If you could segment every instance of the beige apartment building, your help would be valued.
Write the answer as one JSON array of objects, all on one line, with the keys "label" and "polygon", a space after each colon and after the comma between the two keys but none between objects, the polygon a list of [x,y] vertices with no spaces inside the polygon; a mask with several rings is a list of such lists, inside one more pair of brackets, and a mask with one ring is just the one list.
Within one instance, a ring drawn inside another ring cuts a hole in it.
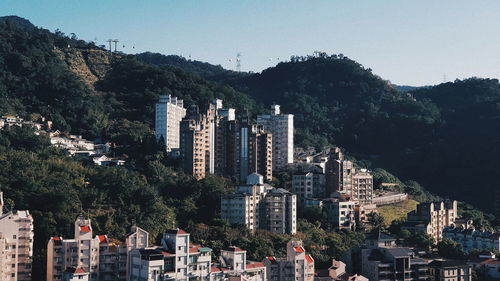
[{"label": "beige apartment building", "polygon": [[444,228],[455,224],[458,217],[457,201],[453,200],[454,201],[448,201],[437,203],[421,203],[418,205],[416,210],[412,211],[407,214],[407,221],[403,223],[402,228],[413,232],[415,231],[424,232],[431,236],[436,242],[442,239]]},{"label": "beige apartment building", "polygon": [[7,213],[3,213],[4,202],[3,199],[3,192],[0,192],[0,280],[5,281],[31,281],[31,268],[33,252],[33,219],[28,210],[18,211],[12,211]]},{"label": "beige apartment building", "polygon": [[114,280],[125,281],[127,277],[127,256],[130,251],[138,247],[147,247],[149,235],[147,232],[136,226],[132,226],[132,232],[127,235],[125,243],[111,240],[105,235],[98,235],[94,236],[90,219],[81,216],[75,221],[74,228],[75,234],[73,239],[64,239],[61,237],[52,237],[49,241],[47,247],[47,270],[46,281],[53,281],[63,280],[65,275],[71,274],[75,276],[75,270],[79,272],[81,277],[88,273],[89,281],[109,281]]}]

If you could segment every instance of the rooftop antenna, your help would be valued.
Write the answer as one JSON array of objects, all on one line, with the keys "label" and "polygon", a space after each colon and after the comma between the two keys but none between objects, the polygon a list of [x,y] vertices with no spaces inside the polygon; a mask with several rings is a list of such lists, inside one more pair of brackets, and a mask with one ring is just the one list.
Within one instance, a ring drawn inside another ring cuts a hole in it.
[{"label": "rooftop antenna", "polygon": [[112,46],[111,45],[113,41],[112,39],[109,39],[105,41],[109,43],[109,51],[111,54],[112,50]]},{"label": "rooftop antenna", "polygon": [[447,78],[446,73],[444,73],[443,78],[443,83],[446,83],[447,82]]},{"label": "rooftop antenna", "polygon": [[241,54],[242,53],[238,52],[236,58],[236,69],[239,73],[241,70]]},{"label": "rooftop antenna", "polygon": [[115,50],[114,50],[116,53],[117,49],[117,43],[120,41],[118,39],[115,39],[111,41],[114,42],[115,46]]}]

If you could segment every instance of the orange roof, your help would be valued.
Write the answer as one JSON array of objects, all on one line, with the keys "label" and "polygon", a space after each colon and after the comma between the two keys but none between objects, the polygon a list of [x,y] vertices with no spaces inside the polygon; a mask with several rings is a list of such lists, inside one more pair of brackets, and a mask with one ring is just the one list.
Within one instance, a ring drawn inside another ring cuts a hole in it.
[{"label": "orange roof", "polygon": [[167,230],[166,233],[173,234],[188,234],[187,232],[181,229],[170,229],[172,230]]},{"label": "orange roof", "polygon": [[171,256],[176,255],[174,253],[166,252],[167,251],[162,251],[163,256],[167,257],[165,256]]},{"label": "orange roof", "polygon": [[81,226],[80,229],[81,232],[90,232],[91,230],[89,226]]},{"label": "orange roof", "polygon": [[304,253],[305,251],[303,247],[301,246],[297,247],[294,247],[295,252],[300,253]]},{"label": "orange roof", "polygon": [[308,263],[313,263],[314,261],[312,257],[310,257],[312,256],[308,254],[304,256],[306,257],[305,258]]},{"label": "orange roof", "polygon": [[108,243],[108,240],[107,235],[99,235],[97,236],[99,240],[100,245],[101,244],[106,243]]},{"label": "orange roof", "polygon": [[220,267],[211,267],[211,272],[221,272],[230,270],[228,268]]},{"label": "orange roof", "polygon": [[84,269],[80,267],[76,268],[72,267],[71,268],[67,268],[65,271],[69,273],[76,274],[84,274],[86,273]]},{"label": "orange roof", "polygon": [[495,259],[488,259],[479,263],[481,264],[496,265],[500,265],[500,261]]},{"label": "orange roof", "polygon": [[255,263],[247,264],[246,267],[249,268],[258,268],[265,267],[265,265],[264,264],[260,262],[261,263]]},{"label": "orange roof", "polygon": [[197,253],[199,252],[199,248],[201,248],[201,246],[199,245],[192,245],[189,249],[189,253]]}]

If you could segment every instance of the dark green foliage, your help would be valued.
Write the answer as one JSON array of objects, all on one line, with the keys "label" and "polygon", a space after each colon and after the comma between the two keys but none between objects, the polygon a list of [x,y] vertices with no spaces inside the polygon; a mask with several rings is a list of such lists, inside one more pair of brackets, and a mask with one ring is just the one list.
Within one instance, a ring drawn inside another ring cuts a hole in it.
[{"label": "dark green foliage", "polygon": [[437,243],[437,247],[439,255],[444,258],[455,259],[464,259],[466,258],[466,254],[461,244],[458,243],[450,239],[445,238],[443,239]]}]

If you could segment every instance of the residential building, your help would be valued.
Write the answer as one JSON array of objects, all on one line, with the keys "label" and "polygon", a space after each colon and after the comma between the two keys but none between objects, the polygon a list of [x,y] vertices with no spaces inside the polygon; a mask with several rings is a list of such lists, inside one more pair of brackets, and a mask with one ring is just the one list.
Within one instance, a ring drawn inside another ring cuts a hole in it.
[{"label": "residential building", "polygon": [[238,280],[261,281],[266,280],[265,275],[265,269],[264,264],[247,261],[246,252],[238,247],[232,247],[221,251],[220,263],[212,264],[212,249],[192,244],[190,240],[190,234],[180,229],[173,229],[165,232],[161,240],[161,246],[134,249],[130,252],[129,259],[130,268],[129,273],[129,281],[155,281],[188,280],[202,280],[209,281]]},{"label": "residential building", "polygon": [[462,245],[464,250],[467,252],[470,252],[475,249],[492,250],[500,251],[500,233],[496,232],[481,231],[477,230],[472,226],[470,226],[467,228],[461,227],[457,227],[454,225],[443,228],[443,238],[450,239]]},{"label": "residential building", "polygon": [[263,281],[268,280],[266,277],[266,268],[264,263],[247,261],[246,251],[238,247],[233,246],[221,251],[220,263],[211,265],[211,281],[224,281],[228,280],[235,281]]},{"label": "residential building", "polygon": [[239,153],[239,158],[236,165],[239,169],[237,173],[241,182],[244,182],[246,178],[249,174],[256,173],[263,175],[267,181],[272,181],[273,161],[273,138],[272,134],[264,130],[263,126],[251,125],[245,122],[239,127],[239,133],[237,139],[239,145],[237,150]]},{"label": "residential building", "polygon": [[389,248],[362,249],[362,270],[361,274],[372,281],[387,280],[431,280],[430,273],[427,260],[416,257],[413,251],[408,248],[396,247]]},{"label": "residential building", "polygon": [[272,142],[273,142],[272,148],[273,158],[273,170],[280,170],[284,168],[289,164],[293,163],[294,143],[294,133],[293,114],[281,114],[279,105],[275,104],[271,106],[271,114],[265,115],[257,115],[257,124],[263,126],[264,130],[270,132],[273,136]]},{"label": "residential building", "polygon": [[72,268],[68,268],[64,271],[62,281],[90,281],[90,277],[89,279],[90,274],[81,268],[77,268],[73,267]]},{"label": "residential building", "polygon": [[314,281],[333,281],[337,280],[354,281],[368,281],[368,279],[362,275],[356,274],[351,275],[346,272],[346,264],[341,261],[334,260],[332,260],[332,265],[328,269],[324,270],[316,270],[315,275]]},{"label": "residential building", "polygon": [[3,192],[0,192],[0,280],[5,281],[27,281],[31,280],[31,268],[33,253],[33,240],[34,236],[33,227],[33,219],[28,210],[11,211],[3,214],[4,201],[3,200]]},{"label": "residential building", "polygon": [[327,214],[329,222],[337,229],[342,229],[355,230],[356,224],[355,210],[357,203],[351,200],[350,200],[348,196],[342,194],[336,198],[329,198],[323,200],[323,207]]},{"label": "residential building", "polygon": [[221,199],[221,217],[233,224],[241,224],[253,231],[258,229],[262,229],[278,233],[294,234],[296,231],[296,206],[297,202],[296,195],[289,192],[283,189],[277,189],[268,184],[264,184],[262,175],[254,173],[248,176],[246,185],[238,186],[235,193],[223,196]]},{"label": "residential building", "polygon": [[287,243],[287,256],[283,258],[278,258],[271,256],[264,259],[263,262],[266,268],[266,273],[268,280],[279,281],[313,281],[315,272],[314,260],[311,255],[307,254],[301,240],[292,240]]},{"label": "residential building", "polygon": [[339,148],[335,148],[330,150],[329,158],[325,165],[325,171],[326,195],[329,196],[333,193],[336,192],[344,193],[350,196],[353,201],[357,201],[361,204],[371,204],[373,196],[373,177],[370,171],[365,169],[355,168],[352,162],[344,159],[343,155]]},{"label": "residential building", "polygon": [[162,140],[166,148],[167,153],[180,149],[180,123],[186,114],[186,110],[183,104],[183,100],[170,95],[161,95],[158,102],[156,104],[155,127],[155,134],[158,141]]},{"label": "residential building", "polygon": [[197,179],[203,179],[210,170],[210,163],[212,162],[210,158],[212,145],[211,144],[211,139],[212,125],[209,118],[206,114],[200,114],[197,106],[191,106],[185,118],[181,121],[180,130],[180,155],[183,169],[185,173],[192,175]]},{"label": "residential building", "polygon": [[325,176],[323,173],[319,173],[311,171],[306,171],[308,172],[303,172],[292,175],[292,192],[296,194],[301,205],[305,205],[306,199],[317,198],[325,198]]},{"label": "residential building", "polygon": [[467,261],[467,264],[471,266],[476,272],[480,273],[489,279],[498,280],[500,279],[500,261],[494,253],[488,252],[484,252],[473,258]]},{"label": "residential building", "polygon": [[429,263],[430,273],[432,281],[472,281],[472,267],[463,261],[453,260],[435,260]]},{"label": "residential building", "polygon": [[416,210],[412,211],[407,214],[407,221],[403,223],[402,228],[413,232],[417,231],[429,234],[435,241],[439,241],[443,236],[443,229],[454,224],[457,220],[457,201],[444,201],[446,202],[434,203],[421,203],[417,206]]},{"label": "residential building", "polygon": [[[52,237],[49,241],[47,247],[47,272],[46,281],[54,281],[67,279],[68,271],[72,274],[79,273],[78,277],[84,278],[84,273],[88,275],[88,281],[106,281],[116,280],[125,281],[127,277],[127,258],[128,252],[136,247],[147,247],[148,233],[136,226],[131,227],[133,232],[127,235],[125,245],[118,241],[109,239],[106,235],[98,235],[94,236],[90,219],[81,216],[76,219],[74,226],[75,235],[73,239],[64,239],[61,237]],[[72,269],[78,269],[77,272]]]}]

